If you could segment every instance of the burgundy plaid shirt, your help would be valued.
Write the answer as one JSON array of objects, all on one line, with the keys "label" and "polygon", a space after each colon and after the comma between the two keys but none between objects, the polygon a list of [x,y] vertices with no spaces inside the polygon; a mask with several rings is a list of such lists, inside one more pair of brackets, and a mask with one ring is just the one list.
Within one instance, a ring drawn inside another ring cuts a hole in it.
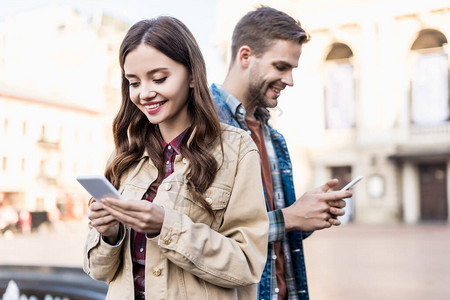
[{"label": "burgundy plaid shirt", "polygon": [[[145,270],[146,244],[147,240],[145,234],[132,230],[132,252],[133,270],[135,294],[143,294],[145,291]],[[174,163],[176,155],[180,154],[179,148],[182,140],[189,128],[189,127],[169,143],[165,142],[159,134],[158,136],[163,147],[164,167],[164,172],[163,179],[164,179],[174,172]],[[152,202],[156,195],[160,182],[153,182],[145,194],[142,200],[146,200]]]}]

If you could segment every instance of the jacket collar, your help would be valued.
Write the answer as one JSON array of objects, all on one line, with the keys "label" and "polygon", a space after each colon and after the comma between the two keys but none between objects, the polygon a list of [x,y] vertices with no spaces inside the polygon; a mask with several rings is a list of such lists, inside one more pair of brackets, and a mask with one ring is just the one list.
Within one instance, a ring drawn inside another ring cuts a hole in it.
[{"label": "jacket collar", "polygon": [[[188,139],[187,144],[188,149],[190,145],[191,144],[193,139],[195,136],[197,129],[195,126],[194,129],[193,129],[191,134]],[[150,157],[149,156],[149,155],[146,149],[144,149],[144,151],[140,158],[141,159]]]}]

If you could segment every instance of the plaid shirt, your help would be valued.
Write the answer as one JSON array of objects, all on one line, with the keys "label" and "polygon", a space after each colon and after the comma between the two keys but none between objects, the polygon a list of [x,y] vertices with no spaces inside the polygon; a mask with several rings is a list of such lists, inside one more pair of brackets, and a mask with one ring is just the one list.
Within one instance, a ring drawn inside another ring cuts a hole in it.
[{"label": "plaid shirt", "polygon": [[[145,291],[145,268],[146,246],[147,239],[145,234],[132,230],[132,236],[133,238],[131,242],[132,250],[133,271],[135,292],[136,295],[143,295]],[[169,143],[165,142],[159,134],[158,136],[163,147],[164,171],[163,179],[164,179],[174,172],[174,163],[176,155],[180,154],[179,148],[182,140],[189,128],[189,127]],[[156,195],[160,182],[152,183],[142,199],[148,201],[152,202]]]},{"label": "plaid shirt", "polygon": [[[285,203],[280,167],[273,145],[270,132],[264,122],[263,124],[263,130],[265,142],[271,168],[274,200],[274,209],[282,214],[281,209],[285,207]],[[282,245],[284,257],[285,273],[285,278],[287,289],[288,300],[298,300],[298,298],[295,283],[295,279],[290,252],[290,246],[288,242],[288,239],[284,230],[284,219],[282,215],[277,217],[276,222],[278,224],[282,223],[283,230]],[[276,281],[276,276],[272,276],[272,283]],[[276,299],[275,294],[272,298]]]},{"label": "plaid shirt", "polygon": [[[264,117],[260,117],[260,121],[263,128],[263,133],[271,170],[274,198],[274,210],[268,212],[269,220],[269,244],[268,257],[272,265],[270,294],[270,300],[278,300],[278,291],[275,269],[275,263],[276,257],[272,243],[278,241],[282,241],[284,256],[285,278],[286,282],[288,299],[293,300],[299,299],[296,287],[294,271],[292,263],[289,241],[286,235],[283,214],[281,209],[285,207],[285,202],[279,163],[275,153],[270,132],[267,124],[268,118]],[[218,90],[232,114],[239,127],[250,133],[247,125],[245,121],[245,116],[246,112],[241,102],[219,85],[214,84],[212,88]]]}]

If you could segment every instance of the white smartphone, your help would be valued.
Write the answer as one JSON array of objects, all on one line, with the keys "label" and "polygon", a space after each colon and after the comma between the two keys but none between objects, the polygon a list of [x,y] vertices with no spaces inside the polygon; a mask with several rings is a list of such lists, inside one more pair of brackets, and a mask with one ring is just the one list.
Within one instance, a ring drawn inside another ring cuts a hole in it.
[{"label": "white smartphone", "polygon": [[358,176],[341,189],[341,191],[344,191],[350,189],[350,188],[364,178],[362,177],[364,176]]},{"label": "white smartphone", "polygon": [[85,176],[79,176],[75,179],[89,192],[96,201],[100,201],[103,198],[108,196],[116,198],[123,200],[122,196],[117,190],[107,179],[107,178],[102,175],[89,175]]}]

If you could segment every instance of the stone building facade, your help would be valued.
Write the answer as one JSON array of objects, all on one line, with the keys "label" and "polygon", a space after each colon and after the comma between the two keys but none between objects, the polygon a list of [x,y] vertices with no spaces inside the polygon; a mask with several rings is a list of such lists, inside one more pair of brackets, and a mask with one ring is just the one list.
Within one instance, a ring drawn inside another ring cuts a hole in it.
[{"label": "stone building facade", "polygon": [[[298,195],[332,177],[337,177],[344,183],[359,175],[366,177],[354,189],[354,197],[349,202],[347,221],[370,223],[403,222],[407,223],[430,222],[448,223],[450,214],[450,135],[449,74],[450,2],[437,0],[404,2],[399,0],[319,1],[286,0],[282,1],[262,1],[262,3],[283,10],[298,19],[311,36],[311,41],[304,45],[298,70],[294,71],[294,86],[283,91],[278,107],[273,113],[275,125],[287,138],[294,166],[294,178]],[[255,0],[239,10],[236,2],[220,1],[218,22],[221,32],[216,43],[223,52],[223,66],[228,64],[232,28],[238,19],[257,4]]]},{"label": "stone building facade", "polygon": [[102,13],[84,13],[65,6],[51,6],[24,12],[0,20],[0,200],[12,205],[19,211],[55,211],[57,207],[64,217],[83,218],[89,196],[75,179],[77,175],[92,174],[102,174],[108,157],[113,149],[111,123],[120,101],[120,70],[118,64],[118,48],[129,24]]}]

